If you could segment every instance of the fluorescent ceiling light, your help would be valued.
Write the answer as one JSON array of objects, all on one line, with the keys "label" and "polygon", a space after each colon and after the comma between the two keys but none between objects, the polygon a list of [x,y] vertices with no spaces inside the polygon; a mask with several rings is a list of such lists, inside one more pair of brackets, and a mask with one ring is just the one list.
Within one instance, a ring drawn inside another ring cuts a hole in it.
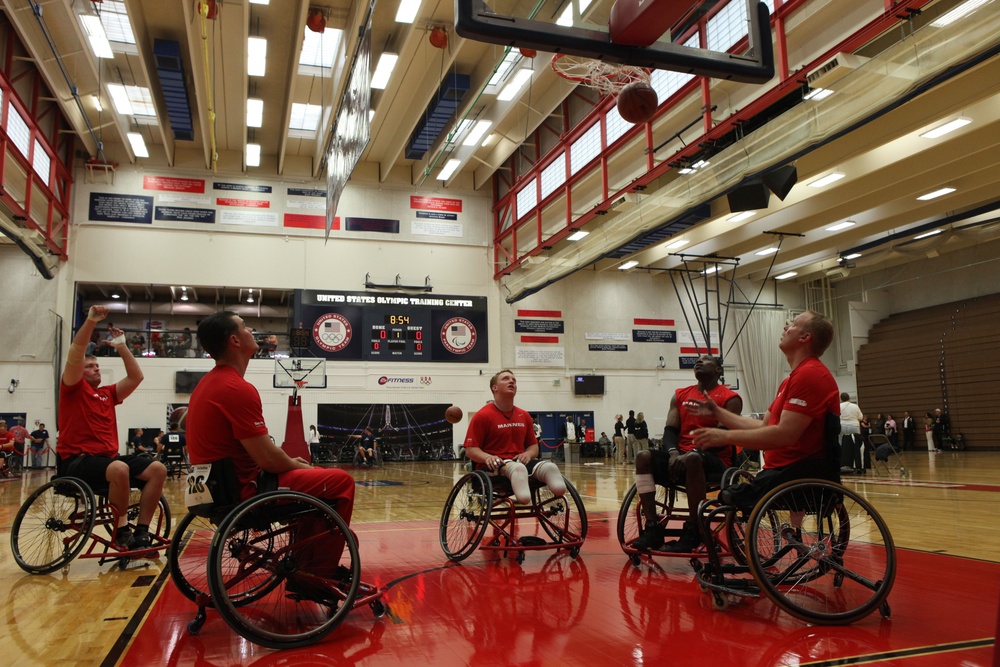
[{"label": "fluorescent ceiling light", "polygon": [[969,0],[944,14],[930,24],[934,27],[944,27],[960,19],[992,0]]},{"label": "fluorescent ceiling light", "polygon": [[451,158],[444,166],[437,176],[437,180],[447,180],[457,170],[461,163],[459,159],[455,158]]},{"label": "fluorescent ceiling light", "polygon": [[249,0],[249,3],[252,4],[265,5],[269,5],[270,0]]},{"label": "fluorescent ceiling light", "polygon": [[766,256],[774,254],[778,252],[778,248],[771,247],[770,248],[766,248],[759,251],[754,254],[760,256]]},{"label": "fluorescent ceiling light", "polygon": [[95,109],[99,112],[103,112],[103,107],[101,103],[100,98],[96,95],[92,95],[92,97]]},{"label": "fluorescent ceiling light", "polygon": [[373,119],[375,114],[375,110],[373,109],[369,109],[368,119],[370,124]]},{"label": "fluorescent ceiling light", "polygon": [[462,136],[472,127],[475,121],[467,118],[462,120],[461,120],[451,136],[450,136],[449,140],[453,141]]},{"label": "fluorescent ceiling light", "polygon": [[401,0],[395,18],[396,22],[409,24],[413,23],[420,8],[421,0]]},{"label": "fluorescent ceiling light", "polygon": [[695,169],[702,169],[710,165],[710,162],[709,162],[705,160],[701,160],[691,165]]},{"label": "fluorescent ceiling light", "polygon": [[695,173],[695,169],[688,167],[686,167],[681,169],[677,172],[680,174],[688,174]]},{"label": "fluorescent ceiling light", "polygon": [[566,238],[570,241],[578,241],[586,237],[590,233],[583,230],[578,230]]},{"label": "fluorescent ceiling light", "polygon": [[289,124],[289,129],[309,132],[311,133],[317,130],[322,112],[322,107],[319,105],[315,105],[299,103],[293,103],[291,110]]},{"label": "fluorescent ceiling light", "polygon": [[918,240],[932,236],[942,233],[943,229],[937,229],[927,232],[923,233],[914,237],[914,240]]},{"label": "fluorescent ceiling light", "polygon": [[189,299],[188,295],[185,293],[183,293],[180,298],[181,301],[188,301]]},{"label": "fluorescent ceiling light", "polygon": [[492,125],[492,121],[486,120],[478,120],[463,142],[463,145],[468,146],[472,146],[478,144],[483,136],[489,129]]},{"label": "fluorescent ceiling light", "polygon": [[704,275],[711,275],[716,273],[718,269],[716,268],[718,267],[709,267],[700,272]]},{"label": "fluorescent ceiling light", "polygon": [[260,164],[260,157],[261,147],[259,144],[249,143],[246,146],[246,165],[249,167],[258,167]]},{"label": "fluorescent ceiling light", "polygon": [[114,299],[119,299],[121,295],[116,292],[111,294],[111,298]]},{"label": "fluorescent ceiling light", "polygon": [[508,101],[513,99],[524,85],[532,78],[533,70],[526,68],[522,68],[515,73],[512,78],[497,96],[497,100],[502,101]]},{"label": "fluorescent ceiling light", "polygon": [[835,172],[815,180],[809,183],[807,187],[822,188],[845,177],[845,174]]},{"label": "fluorescent ceiling light", "polygon": [[623,263],[620,267],[619,265],[619,270],[627,270],[633,268],[638,265],[638,261],[634,260],[630,260]]},{"label": "fluorescent ceiling light", "polygon": [[88,15],[81,15],[80,19],[94,55],[98,58],[107,59],[114,59],[114,54],[102,23],[98,16]]},{"label": "fluorescent ceiling light", "polygon": [[267,40],[259,37],[248,37],[248,76],[265,76],[266,68],[266,60]]},{"label": "fluorescent ceiling light", "polygon": [[680,248],[688,244],[690,241],[683,239],[678,239],[666,245],[664,249],[675,249]]},{"label": "fluorescent ceiling light", "polygon": [[972,119],[964,117],[959,117],[929,131],[919,135],[920,137],[930,139],[938,138],[967,125],[971,123]]},{"label": "fluorescent ceiling light", "polygon": [[859,258],[862,256],[862,253],[852,253],[850,254],[845,256],[844,259],[847,260],[851,260]]},{"label": "fluorescent ceiling light", "polygon": [[143,138],[142,134],[134,132],[126,134],[136,157],[147,158],[149,154]]},{"label": "fluorescent ceiling light", "polygon": [[246,122],[248,127],[257,128],[262,127],[263,99],[249,98],[247,100],[247,118]]},{"label": "fluorescent ceiling light", "polygon": [[155,110],[150,92],[148,88],[130,85],[126,86],[119,84],[108,84],[108,92],[111,97],[113,105],[118,113],[124,115],[147,116],[155,119]]},{"label": "fluorescent ceiling light", "polygon": [[829,89],[817,88],[812,90],[804,96],[804,100],[811,100],[818,101],[827,98],[835,92]]},{"label": "fluorescent ceiling light", "polygon": [[502,60],[497,66],[488,82],[487,87],[499,86],[502,81],[507,77],[516,65],[522,58],[519,51],[515,49],[511,49],[506,54]]},{"label": "fluorescent ceiling light", "polygon": [[790,271],[785,273],[775,276],[774,280],[782,280],[790,278],[796,276],[798,272]]},{"label": "fluorescent ceiling light", "polygon": [[371,80],[371,88],[376,89],[385,89],[387,86],[394,67],[398,59],[398,54],[386,52],[383,52],[379,59],[374,73]]},{"label": "fluorescent ceiling light", "polygon": [[827,231],[834,232],[849,228],[857,224],[853,221],[848,220],[830,226],[824,229]]},{"label": "fluorescent ceiling light", "polygon": [[731,216],[727,218],[727,221],[738,222],[748,219],[756,215],[756,211],[744,211]]},{"label": "fluorescent ceiling light", "polygon": [[937,198],[956,191],[956,188],[946,187],[927,193],[921,196],[917,197],[918,200],[925,201]]}]

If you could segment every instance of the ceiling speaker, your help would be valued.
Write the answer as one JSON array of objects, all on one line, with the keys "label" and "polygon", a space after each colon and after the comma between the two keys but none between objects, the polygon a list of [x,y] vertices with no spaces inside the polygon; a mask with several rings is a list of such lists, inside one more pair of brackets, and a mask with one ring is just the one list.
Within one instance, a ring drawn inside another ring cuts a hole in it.
[{"label": "ceiling speaker", "polygon": [[773,194],[783,201],[797,182],[797,168],[793,165],[786,165],[766,173],[763,177],[763,182]]},{"label": "ceiling speaker", "polygon": [[760,177],[755,177],[745,181],[727,194],[730,211],[734,213],[739,212],[764,209],[768,207],[770,195],[771,193]]}]

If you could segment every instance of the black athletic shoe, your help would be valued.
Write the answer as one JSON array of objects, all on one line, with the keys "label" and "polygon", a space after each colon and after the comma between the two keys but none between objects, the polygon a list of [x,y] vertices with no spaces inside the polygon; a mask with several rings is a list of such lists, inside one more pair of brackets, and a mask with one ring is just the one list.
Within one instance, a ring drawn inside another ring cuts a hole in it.
[{"label": "black athletic shoe", "polygon": [[139,550],[151,547],[151,537],[148,530],[137,530],[133,535],[129,546],[130,550]]},{"label": "black athletic shoe", "polygon": [[120,549],[126,551],[130,549],[134,538],[132,530],[128,526],[124,526],[117,529],[114,540],[115,545]]},{"label": "black athletic shoe", "polygon": [[664,544],[664,526],[658,524],[647,525],[638,539],[634,540],[631,544],[632,548],[643,551],[654,550],[659,550]]},{"label": "black athletic shoe", "polygon": [[700,535],[696,527],[685,524],[679,539],[670,542],[664,545],[663,551],[673,553],[688,553],[692,552],[700,546],[702,542]]}]

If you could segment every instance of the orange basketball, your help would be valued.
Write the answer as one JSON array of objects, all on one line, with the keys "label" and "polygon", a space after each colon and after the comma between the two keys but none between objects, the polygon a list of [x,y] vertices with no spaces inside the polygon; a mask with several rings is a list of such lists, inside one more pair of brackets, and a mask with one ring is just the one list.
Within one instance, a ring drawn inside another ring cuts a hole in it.
[{"label": "orange basketball", "polygon": [[647,82],[637,81],[626,85],[619,94],[617,100],[617,105],[619,113],[623,119],[631,123],[644,123],[650,119],[658,107],[658,98],[655,91]]},{"label": "orange basketball", "polygon": [[448,422],[454,424],[460,422],[463,416],[463,410],[457,406],[451,405],[445,412],[445,417]]}]

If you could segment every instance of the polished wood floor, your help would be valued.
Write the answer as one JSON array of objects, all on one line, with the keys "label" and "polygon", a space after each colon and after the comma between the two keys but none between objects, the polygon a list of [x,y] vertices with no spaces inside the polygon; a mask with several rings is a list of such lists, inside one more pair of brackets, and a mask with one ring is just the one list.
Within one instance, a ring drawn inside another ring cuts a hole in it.
[{"label": "polished wood floor", "polygon": [[[188,637],[185,625],[195,611],[164,576],[165,557],[125,571],[90,560],[75,560],[66,571],[40,576],[24,574],[14,562],[9,549],[9,530],[21,502],[52,472],[29,472],[22,479],[0,482],[0,512],[4,546],[0,551],[0,597],[6,609],[0,639],[5,665],[296,664],[309,655],[313,664],[516,664],[521,665],[726,664],[807,664],[990,665],[996,635],[1000,573],[1000,533],[996,510],[1000,495],[1000,453],[907,453],[904,460],[906,476],[847,478],[845,482],[869,499],[886,519],[900,553],[900,570],[892,596],[893,616],[889,622],[874,616],[847,628],[810,627],[779,612],[766,599],[714,613],[683,559],[666,559],[634,569],[617,547],[613,527],[620,501],[633,481],[630,469],[603,459],[562,467],[582,495],[592,529],[579,559],[533,552],[522,565],[478,552],[458,567],[450,566],[437,545],[437,525],[446,495],[464,470],[456,463],[399,463],[377,470],[353,471],[358,482],[354,527],[359,535],[364,575],[390,587],[390,616],[378,621],[359,609],[321,645],[292,654],[259,649],[235,636],[216,615],[211,617],[199,637]],[[512,623],[510,645],[483,628],[508,608],[520,620]],[[745,642],[756,642],[776,627],[783,641],[766,643],[750,663],[745,662]],[[167,496],[178,520],[183,509],[181,482],[168,482]],[[481,612],[469,590],[487,588],[493,604]],[[524,608],[518,596],[496,593],[512,587],[533,600]],[[525,625],[523,616],[553,618]]]}]

